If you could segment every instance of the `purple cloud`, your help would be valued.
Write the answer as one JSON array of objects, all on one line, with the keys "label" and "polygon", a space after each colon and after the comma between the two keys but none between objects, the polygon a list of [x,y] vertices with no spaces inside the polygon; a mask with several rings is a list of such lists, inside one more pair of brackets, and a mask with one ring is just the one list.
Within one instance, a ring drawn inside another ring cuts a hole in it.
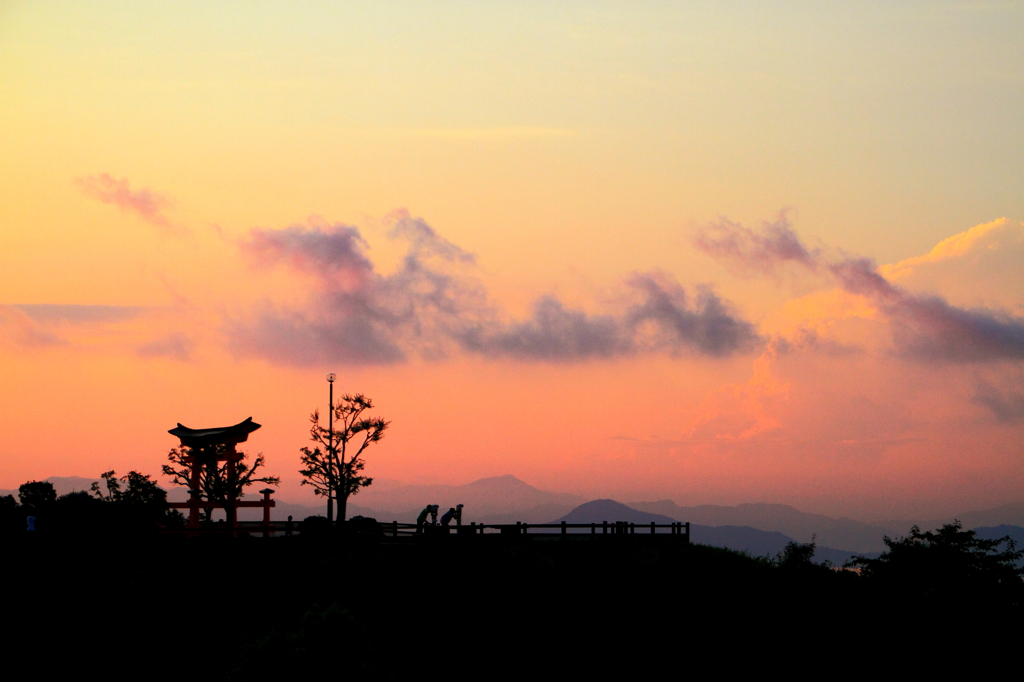
[{"label": "purple cloud", "polygon": [[17,304],[12,306],[23,312],[34,320],[44,323],[64,322],[78,324],[101,323],[114,323],[128,321],[136,318],[144,312],[145,308],[134,306],[95,305],[67,304]]},{"label": "purple cloud", "polygon": [[17,306],[0,305],[0,341],[10,341],[15,345],[23,348],[36,349],[68,345],[66,340],[41,327],[40,324]]},{"label": "purple cloud", "polygon": [[526,320],[504,320],[482,284],[467,268],[476,262],[473,256],[440,236],[424,221],[401,212],[391,215],[390,237],[406,242],[407,250],[395,273],[379,274],[366,254],[367,246],[355,226],[317,222],[277,230],[255,229],[239,247],[262,267],[284,267],[315,277],[316,285],[306,305],[298,309],[283,309],[267,305],[249,321],[232,321],[231,335],[236,351],[299,364],[323,362],[378,363],[400,362],[413,354],[429,358],[442,357],[454,351],[532,361],[566,362],[624,356],[647,352],[691,353],[719,357],[749,350],[759,342],[754,326],[740,317],[708,288],[699,288],[692,302],[682,287],[664,274],[635,274],[627,280],[624,295],[629,301],[614,314],[593,314],[567,307],[555,297],[542,297],[534,303],[533,314]]},{"label": "purple cloud", "polygon": [[[1024,422],[1024,390],[1009,389],[1005,390],[984,381],[979,381],[975,395],[972,401],[989,409],[998,421],[1004,423],[1017,423]],[[1024,382],[1018,381],[1018,385],[1024,385]]]},{"label": "purple cloud", "polygon": [[366,256],[367,245],[356,226],[318,222],[275,230],[253,230],[240,247],[245,253],[263,266],[281,266],[315,277],[318,286],[303,309],[283,310],[268,306],[258,313],[254,321],[232,323],[232,336],[237,351],[304,365],[323,361],[376,364],[403,361],[413,349],[427,356],[444,355],[444,341],[484,314],[484,297],[475,281],[450,271],[450,266],[466,260],[466,254],[437,236],[425,222],[400,219],[391,233],[410,245],[397,271],[386,275],[377,272],[371,260]]},{"label": "purple cloud", "polygon": [[712,229],[701,231],[694,239],[695,246],[740,271],[770,274],[785,262],[795,262],[811,271],[827,271],[845,291],[868,298],[887,316],[897,353],[920,359],[955,362],[975,362],[1024,359],[1024,319],[1002,311],[983,308],[966,309],[954,306],[941,297],[914,294],[894,284],[878,273],[875,262],[867,258],[844,255],[829,260],[822,252],[807,250],[786,222],[766,223],[761,231],[754,231],[735,223],[720,221]]},{"label": "purple cloud", "polygon": [[761,230],[756,231],[724,218],[699,229],[693,239],[696,246],[716,259],[721,261],[742,274],[775,274],[782,264],[790,262],[816,270],[818,254],[807,249],[791,228],[787,215],[782,212],[775,222],[763,221]]},{"label": "purple cloud", "polygon": [[529,320],[482,325],[460,340],[464,349],[481,355],[559,362],[608,358],[660,351],[676,354],[691,353],[719,358],[750,350],[761,341],[753,325],[737,316],[728,304],[706,287],[699,288],[695,301],[691,304],[684,289],[669,276],[658,273],[636,273],[626,280],[627,293],[634,300],[618,314],[592,315],[580,310],[568,309],[554,297],[542,297],[535,302],[532,316]]}]

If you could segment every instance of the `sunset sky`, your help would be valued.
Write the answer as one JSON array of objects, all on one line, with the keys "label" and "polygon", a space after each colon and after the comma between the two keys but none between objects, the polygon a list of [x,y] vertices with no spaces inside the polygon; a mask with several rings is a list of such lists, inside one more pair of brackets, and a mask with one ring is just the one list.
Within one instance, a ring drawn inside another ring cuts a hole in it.
[{"label": "sunset sky", "polygon": [[338,373],[337,391],[367,393],[392,427],[368,456],[366,473],[382,480],[459,484],[505,473],[547,490],[630,501],[671,498],[680,504],[774,502],[863,520],[949,514],[1023,500],[1024,470],[1024,4],[1005,2],[685,2],[71,3],[36,1],[0,5],[0,489],[47,476],[95,476],[109,469],[158,474],[177,422],[196,428],[232,424],[251,416],[264,426],[246,444],[283,478],[280,498],[313,503],[297,472],[312,409],[327,407],[326,372]]}]

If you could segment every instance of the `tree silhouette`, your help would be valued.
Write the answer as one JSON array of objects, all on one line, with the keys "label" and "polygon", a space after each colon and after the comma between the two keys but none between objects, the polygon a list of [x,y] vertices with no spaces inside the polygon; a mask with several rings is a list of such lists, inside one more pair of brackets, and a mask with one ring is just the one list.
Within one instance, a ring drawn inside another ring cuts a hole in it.
[{"label": "tree silhouette", "polygon": [[[242,498],[246,487],[260,482],[272,485],[279,485],[281,479],[276,476],[256,476],[257,471],[266,464],[263,454],[258,454],[251,464],[246,463],[249,454],[241,453],[242,459],[236,462],[234,480],[229,480],[227,461],[218,461],[218,457],[224,455],[227,446],[220,444],[200,447],[181,447],[170,449],[167,459],[170,463],[162,466],[163,474],[171,478],[173,483],[187,487],[191,491],[191,465],[184,460],[192,455],[200,469],[198,493],[202,499],[213,504],[223,504],[232,498],[237,500]],[[207,523],[211,520],[214,506],[205,508]]]},{"label": "tree silhouette", "polygon": [[[149,475],[144,475],[136,471],[131,471],[126,475],[118,479],[115,472],[112,470],[101,474],[107,492],[102,491],[99,482],[94,482],[91,487],[92,494],[99,499],[108,502],[120,502],[139,505],[158,505],[166,503],[166,492],[156,482],[151,480]],[[121,482],[127,483],[126,487],[122,491]]]},{"label": "tree silhouette", "polygon": [[372,400],[362,394],[344,394],[333,408],[334,428],[325,428],[320,425],[318,409],[311,414],[310,439],[319,445],[313,449],[302,447],[300,458],[304,468],[299,472],[304,478],[301,484],[313,486],[316,495],[326,496],[328,500],[328,523],[333,521],[332,500],[338,500],[338,519],[343,521],[346,517],[347,498],[372,483],[372,478],[361,475],[364,468],[363,453],[372,444],[380,441],[390,423],[381,418],[364,416],[367,411],[373,408]]},{"label": "tree silhouette", "polygon": [[19,487],[19,498],[26,515],[38,515],[38,513],[52,506],[55,502],[57,498],[56,492],[52,484],[47,481],[30,481],[23,484]]},{"label": "tree silhouette", "polygon": [[988,540],[978,538],[974,530],[964,530],[958,520],[933,531],[922,532],[917,525],[912,527],[909,537],[895,539],[885,536],[883,540],[888,550],[875,560],[857,555],[846,565],[861,567],[861,572],[869,581],[903,595],[913,595],[920,603],[941,604],[943,608],[995,608],[1024,606],[1024,583],[1021,579],[1022,569],[1016,565],[1024,555],[1024,550],[1018,550],[1010,537]]},{"label": "tree silhouette", "polygon": [[179,511],[168,509],[166,497],[168,493],[148,476],[133,470],[119,479],[113,470],[100,474],[105,492],[98,481],[91,485],[92,498],[112,505],[116,511],[111,517],[117,525],[128,527],[138,530],[149,529],[159,525],[166,526],[183,526],[184,518]]}]

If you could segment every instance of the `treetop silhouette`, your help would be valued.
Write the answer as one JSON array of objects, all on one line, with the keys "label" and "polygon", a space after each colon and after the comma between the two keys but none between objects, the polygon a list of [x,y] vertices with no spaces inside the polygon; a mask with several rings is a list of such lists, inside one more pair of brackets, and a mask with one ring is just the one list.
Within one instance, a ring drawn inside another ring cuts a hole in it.
[{"label": "treetop silhouette", "polygon": [[362,455],[369,446],[380,441],[390,423],[382,418],[365,416],[373,407],[372,400],[363,394],[343,394],[336,405],[332,406],[333,426],[321,427],[319,411],[315,409],[310,418],[310,439],[318,445],[312,449],[305,447],[301,448],[300,460],[305,467],[298,472],[304,477],[302,484],[312,486],[316,495],[328,497],[328,521],[333,523],[333,500],[338,501],[338,520],[345,520],[347,499],[372,483],[372,478],[361,475],[365,465]]}]

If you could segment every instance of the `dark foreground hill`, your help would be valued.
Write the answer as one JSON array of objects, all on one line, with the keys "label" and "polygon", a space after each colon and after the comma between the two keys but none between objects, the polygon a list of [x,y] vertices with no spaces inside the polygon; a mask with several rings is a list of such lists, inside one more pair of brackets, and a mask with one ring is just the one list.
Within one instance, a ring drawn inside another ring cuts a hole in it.
[{"label": "dark foreground hill", "polygon": [[331,679],[501,679],[512,676],[642,679],[728,660],[729,670],[760,669],[789,650],[805,666],[820,658],[857,661],[857,668],[883,664],[878,652],[906,650],[955,637],[959,647],[971,647],[964,637],[977,637],[998,650],[1008,625],[1019,622],[1020,610],[1007,604],[976,603],[968,593],[953,599],[916,593],[909,600],[875,589],[854,573],[802,565],[790,570],[726,550],[700,546],[608,542],[471,544],[423,542],[399,545],[337,537],[141,542],[74,542],[55,537],[20,535],[4,544],[6,560],[0,564],[8,626],[4,641],[6,665],[31,664],[37,677],[52,678],[94,667],[108,679],[211,679],[236,680]]}]

